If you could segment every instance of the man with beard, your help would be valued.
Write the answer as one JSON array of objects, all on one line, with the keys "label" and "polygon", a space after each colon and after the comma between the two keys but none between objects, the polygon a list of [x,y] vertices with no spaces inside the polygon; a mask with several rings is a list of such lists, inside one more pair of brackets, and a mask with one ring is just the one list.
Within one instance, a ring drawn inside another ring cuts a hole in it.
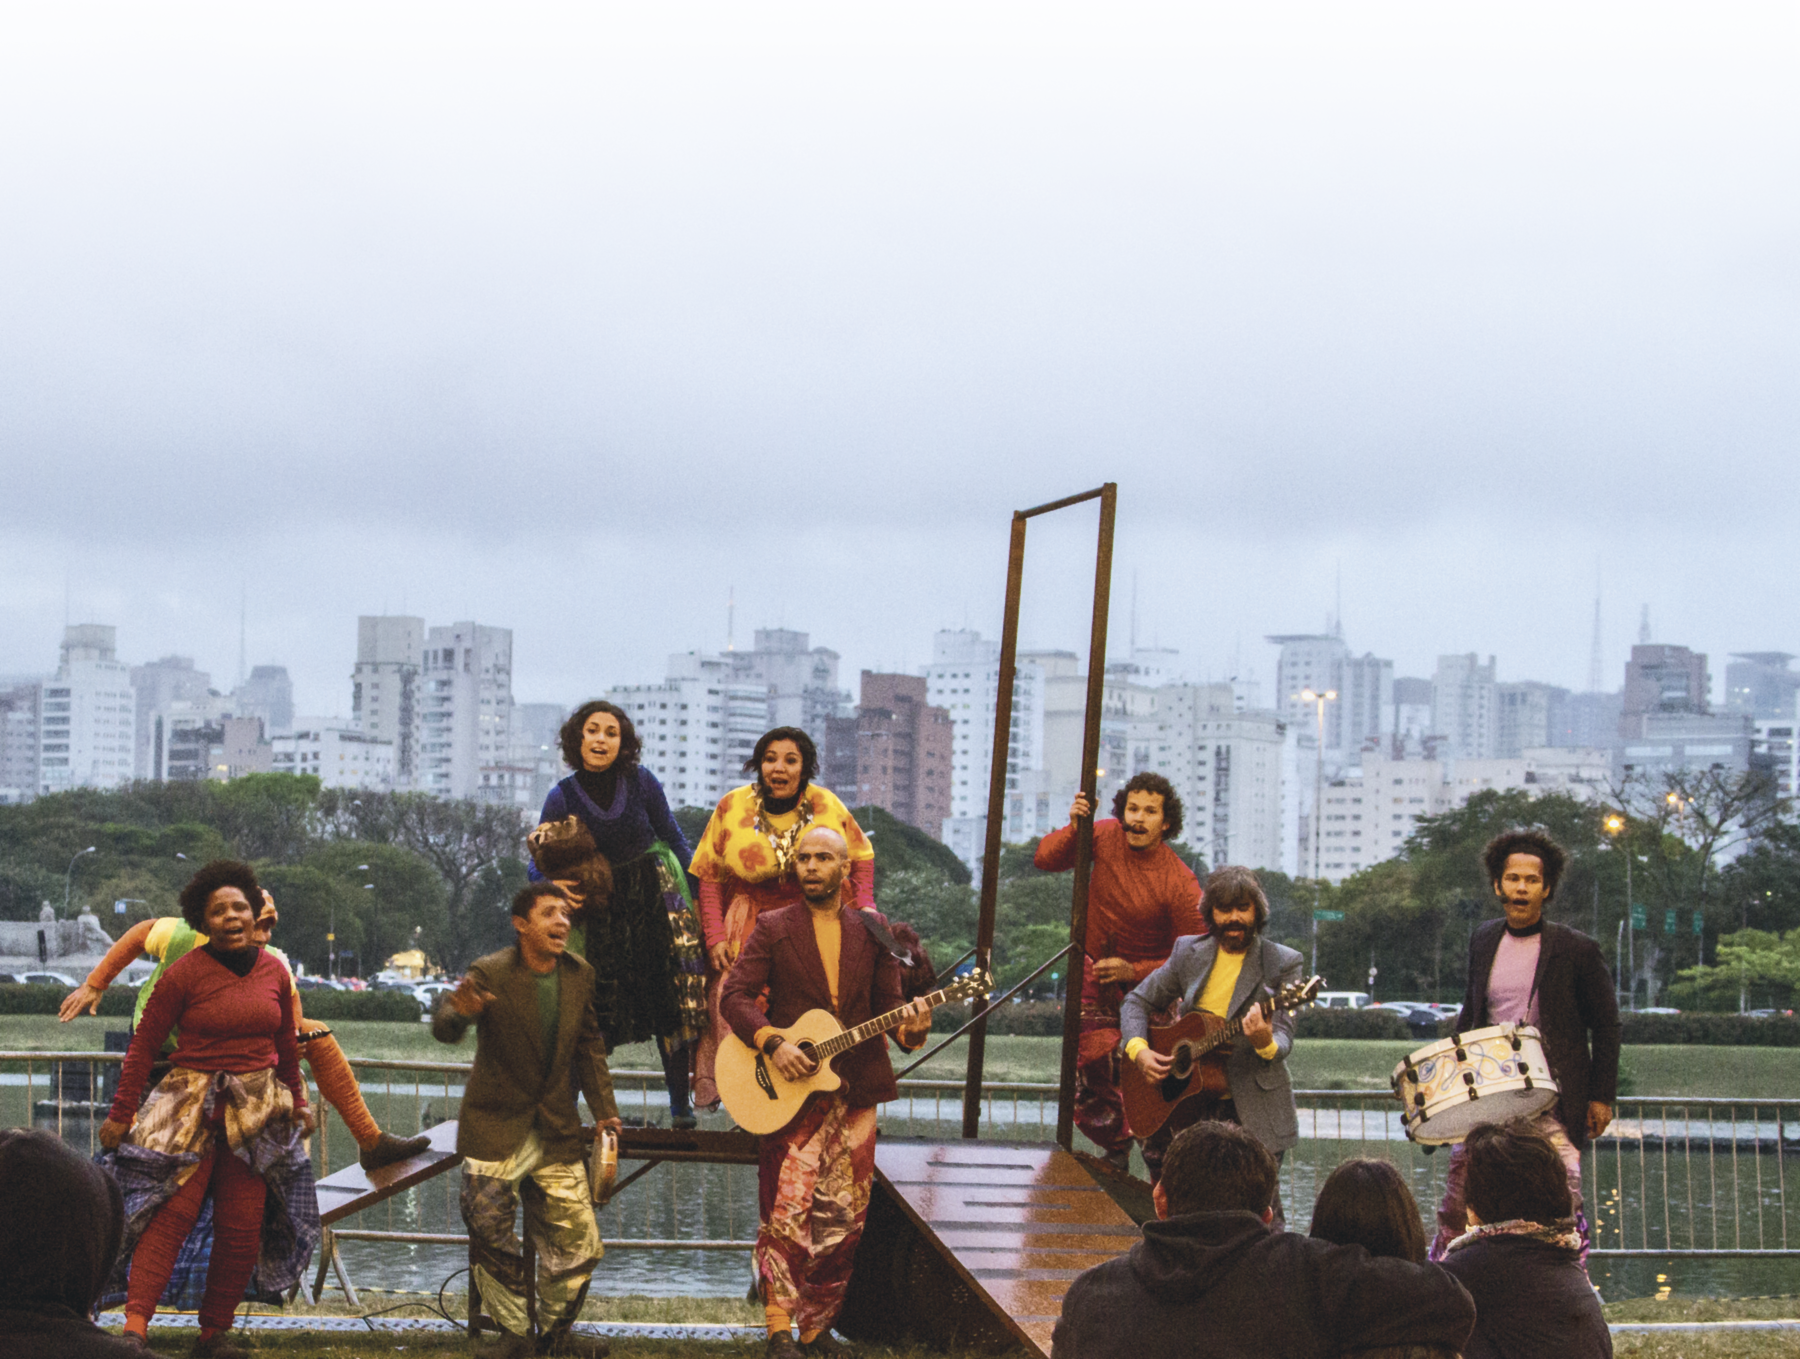
[{"label": "man with beard", "polygon": [[[812,1094],[788,1127],[762,1138],[759,1168],[760,1229],[754,1255],[768,1324],[767,1354],[773,1359],[843,1353],[829,1330],[843,1303],[865,1219],[873,1180],[877,1104],[897,1097],[898,1090],[884,1040],[860,1043],[834,1061],[841,1088]],[[724,984],[720,1009],[738,1039],[763,1050],[786,1080],[803,1080],[817,1069],[811,1057],[779,1033],[811,1009],[828,1009],[846,1030],[904,1005],[899,964],[864,923],[868,916],[841,900],[850,864],[849,847],[838,831],[818,826],[799,839],[793,865],[804,902],[763,912]],[[921,1046],[930,1030],[929,1009],[917,999],[894,1036],[905,1050]],[[799,1347],[789,1328],[799,1326]]]},{"label": "man with beard", "polygon": [[[1179,1001],[1179,1016],[1199,1009],[1227,1019],[1243,1018],[1243,1038],[1233,1042],[1226,1062],[1228,1094],[1217,1099],[1199,1095],[1178,1105],[1160,1130],[1144,1143],[1143,1153],[1153,1181],[1159,1178],[1163,1155],[1177,1132],[1200,1120],[1239,1123],[1279,1160],[1299,1138],[1291,1082],[1284,1062],[1293,1045],[1294,1017],[1288,1010],[1270,1016],[1262,1002],[1279,989],[1300,980],[1302,954],[1261,937],[1270,911],[1256,874],[1240,865],[1217,868],[1206,881],[1202,903],[1209,936],[1181,938],[1167,962],[1124,998],[1121,1009],[1126,1059],[1134,1061],[1149,1080],[1159,1081],[1169,1073],[1170,1057],[1155,1052],[1148,1043],[1150,1018]],[[1278,1195],[1271,1206],[1278,1226],[1284,1222]]]},{"label": "man with beard", "polygon": [[[1565,850],[1541,830],[1512,830],[1495,837],[1484,849],[1484,868],[1506,915],[1475,927],[1469,942],[1466,995],[1455,1027],[1458,1033],[1501,1024],[1528,1024],[1540,1030],[1546,1057],[1560,1092],[1558,1101],[1530,1122],[1554,1146],[1565,1168],[1581,1239],[1580,1258],[1584,1268],[1591,1231],[1582,1200],[1581,1150],[1612,1122],[1620,1053],[1621,1031],[1612,976],[1594,939],[1570,927],[1543,920],[1544,906],[1552,899],[1567,860]],[[1466,1230],[1466,1151],[1459,1143],[1451,1155],[1431,1258],[1442,1259],[1451,1242]]]},{"label": "man with beard", "polygon": [[[1114,797],[1113,818],[1096,822],[1093,829],[1093,857],[1082,980],[1081,1027],[1074,1110],[1075,1123],[1119,1170],[1126,1167],[1132,1141],[1119,1088],[1120,1005],[1125,993],[1166,961],[1180,936],[1204,933],[1199,884],[1192,870],[1167,845],[1181,834],[1182,804],[1169,780],[1155,773],[1138,773]],[[1093,814],[1093,806],[1079,793],[1071,806],[1070,824],[1043,837],[1033,858],[1037,869],[1054,873],[1074,868],[1078,821]]]}]

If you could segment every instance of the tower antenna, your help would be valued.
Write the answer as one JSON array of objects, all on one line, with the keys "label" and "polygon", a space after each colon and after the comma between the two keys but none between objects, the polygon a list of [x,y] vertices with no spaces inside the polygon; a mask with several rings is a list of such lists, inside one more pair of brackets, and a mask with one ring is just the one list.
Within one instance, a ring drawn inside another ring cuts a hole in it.
[{"label": "tower antenna", "polygon": [[1600,571],[1597,564],[1591,647],[1587,688],[1590,693],[1600,693],[1603,683],[1603,663]]}]

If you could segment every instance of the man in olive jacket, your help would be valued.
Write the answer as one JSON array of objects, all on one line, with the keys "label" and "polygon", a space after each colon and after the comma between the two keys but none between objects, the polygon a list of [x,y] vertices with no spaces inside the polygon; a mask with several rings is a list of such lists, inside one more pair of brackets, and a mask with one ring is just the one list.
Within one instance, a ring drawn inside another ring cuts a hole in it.
[{"label": "man in olive jacket", "polygon": [[[592,1007],[594,969],[566,950],[572,903],[554,883],[542,882],[524,888],[511,904],[517,945],[477,960],[455,989],[440,997],[432,1023],[437,1040],[457,1044],[474,1023],[478,1046],[459,1115],[457,1148],[464,1158],[461,1209],[471,1239],[471,1276],[482,1302],[506,1334],[490,1352],[499,1359],[532,1354],[605,1355],[605,1343],[570,1330],[587,1293],[593,1269],[603,1254],[584,1165],[589,1145],[576,1107],[577,1082],[600,1128],[620,1129],[603,1039]],[[543,1333],[534,1343],[525,1294],[523,1251],[514,1224],[524,1183],[525,1229],[536,1250],[538,1319]]]}]

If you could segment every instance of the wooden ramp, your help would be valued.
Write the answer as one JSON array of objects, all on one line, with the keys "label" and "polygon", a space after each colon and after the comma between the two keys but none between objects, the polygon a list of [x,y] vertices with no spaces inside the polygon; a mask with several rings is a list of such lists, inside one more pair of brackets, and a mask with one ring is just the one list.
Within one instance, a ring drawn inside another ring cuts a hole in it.
[{"label": "wooden ramp", "polygon": [[877,1145],[877,1188],[841,1330],[873,1337],[909,1332],[934,1343],[998,1350],[1020,1342],[1047,1357],[1066,1288],[1083,1270],[1124,1253],[1139,1239],[1138,1226],[1075,1158],[1054,1145],[981,1142],[925,1142],[883,1138]]}]

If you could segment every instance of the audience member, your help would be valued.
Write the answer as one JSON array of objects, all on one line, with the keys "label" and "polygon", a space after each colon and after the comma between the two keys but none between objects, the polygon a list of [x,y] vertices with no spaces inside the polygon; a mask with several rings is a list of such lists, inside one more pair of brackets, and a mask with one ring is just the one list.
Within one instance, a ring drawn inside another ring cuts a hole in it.
[{"label": "audience member", "polygon": [[1340,1245],[1362,1245],[1372,1256],[1397,1258],[1421,1264],[1426,1258],[1427,1245],[1417,1202],[1402,1176],[1390,1162],[1359,1157],[1340,1164],[1322,1186],[1314,1207],[1310,1236]]},{"label": "audience member", "polygon": [[1581,1241],[1574,1218],[1574,1205],[1558,1147],[1526,1121],[1477,1126],[1465,1141],[1467,1230],[1449,1242],[1442,1266],[1461,1281],[1477,1302],[1477,1326],[1465,1350],[1465,1359],[1522,1359],[1540,1355],[1568,1359],[1611,1359],[1614,1350],[1598,1299],[1579,1261]]},{"label": "audience member", "polygon": [[0,1130],[0,1352],[12,1359],[124,1359],[144,1353],[139,1347],[101,1331],[88,1317],[116,1261],[123,1234],[123,1205],[119,1188],[104,1170],[77,1155],[52,1134],[36,1130]]},{"label": "audience member", "polygon": [[1054,1332],[1053,1359],[1150,1359],[1176,1355],[1201,1359],[1319,1359],[1382,1347],[1433,1346],[1440,1352],[1456,1350],[1470,1334],[1476,1316],[1469,1295],[1438,1266],[1372,1256],[1364,1249],[1270,1230],[1278,1163],[1254,1134],[1234,1124],[1202,1121],[1181,1132],[1172,1142],[1153,1193],[1158,1220],[1144,1224],[1143,1239],[1124,1256],[1086,1271],[1071,1286]]}]

